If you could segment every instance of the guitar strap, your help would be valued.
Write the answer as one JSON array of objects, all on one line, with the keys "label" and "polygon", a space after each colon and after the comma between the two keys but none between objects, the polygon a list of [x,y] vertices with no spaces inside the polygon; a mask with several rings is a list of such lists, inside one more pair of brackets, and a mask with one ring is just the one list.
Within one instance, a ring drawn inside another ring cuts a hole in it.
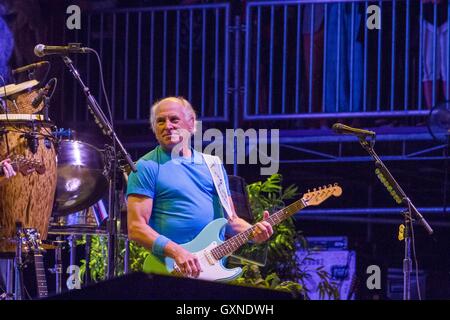
[{"label": "guitar strap", "polygon": [[229,201],[228,194],[225,181],[224,173],[222,169],[222,163],[219,157],[206,154],[203,154],[203,157],[211,174],[215,187],[221,203],[226,212],[229,219],[236,217],[232,210]]}]

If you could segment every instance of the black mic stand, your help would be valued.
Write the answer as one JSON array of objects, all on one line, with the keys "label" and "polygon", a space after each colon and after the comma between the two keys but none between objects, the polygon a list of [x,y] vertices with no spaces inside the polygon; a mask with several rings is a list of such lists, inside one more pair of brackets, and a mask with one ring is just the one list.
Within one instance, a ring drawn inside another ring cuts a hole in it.
[{"label": "black mic stand", "polygon": [[116,194],[116,171],[119,167],[123,172],[124,170],[123,166],[118,166],[118,154],[123,158],[130,167],[133,172],[137,171],[136,167],[130,156],[120,141],[110,123],[95,99],[90,92],[90,90],[83,82],[78,71],[74,66],[72,60],[66,56],[62,56],[63,60],[66,65],[75,78],[80,84],[87,99],[88,105],[88,109],[94,117],[95,121],[102,131],[104,135],[111,139],[113,152],[106,152],[107,154],[113,154],[106,157],[106,165],[109,169],[109,202],[108,228],[108,258],[107,271],[106,273],[107,279],[112,278],[115,274],[115,263],[118,250],[117,249],[117,242],[118,238],[117,231]]},{"label": "black mic stand", "polygon": [[414,222],[412,215],[414,215],[425,229],[429,235],[433,234],[433,230],[408,197],[394,178],[376,153],[373,147],[375,142],[373,138],[369,144],[364,135],[358,136],[360,144],[372,157],[375,161],[376,170],[377,174],[396,201],[399,204],[403,203],[407,208],[402,212],[405,220],[403,237],[405,245],[403,265],[403,272],[404,276],[403,283],[403,300],[411,300],[410,287],[410,275],[412,267],[411,257],[410,236],[410,226]]}]

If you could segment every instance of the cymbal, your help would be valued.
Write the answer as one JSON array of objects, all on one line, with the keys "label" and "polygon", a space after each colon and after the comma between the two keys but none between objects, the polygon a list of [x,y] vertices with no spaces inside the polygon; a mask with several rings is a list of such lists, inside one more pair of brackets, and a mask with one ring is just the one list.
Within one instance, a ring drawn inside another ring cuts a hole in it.
[{"label": "cymbal", "polygon": [[31,88],[39,84],[40,83],[36,80],[31,80],[16,84],[11,84],[4,86],[0,87],[0,98],[3,97],[7,97]]}]

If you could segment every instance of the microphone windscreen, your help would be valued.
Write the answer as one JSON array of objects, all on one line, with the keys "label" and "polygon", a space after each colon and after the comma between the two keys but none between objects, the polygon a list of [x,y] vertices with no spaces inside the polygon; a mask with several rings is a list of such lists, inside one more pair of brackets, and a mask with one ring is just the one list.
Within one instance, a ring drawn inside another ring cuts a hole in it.
[{"label": "microphone windscreen", "polygon": [[43,57],[44,56],[44,52],[45,46],[43,44],[39,44],[35,46],[34,50],[34,54],[39,57]]}]

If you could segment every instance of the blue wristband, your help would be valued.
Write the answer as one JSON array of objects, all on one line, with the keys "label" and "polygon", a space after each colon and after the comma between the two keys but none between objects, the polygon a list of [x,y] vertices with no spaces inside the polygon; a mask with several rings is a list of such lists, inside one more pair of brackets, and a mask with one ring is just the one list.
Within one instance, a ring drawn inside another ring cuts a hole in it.
[{"label": "blue wristband", "polygon": [[164,256],[164,249],[167,244],[170,240],[166,237],[162,235],[159,235],[155,241],[153,242],[152,249],[152,253],[159,256]]}]

